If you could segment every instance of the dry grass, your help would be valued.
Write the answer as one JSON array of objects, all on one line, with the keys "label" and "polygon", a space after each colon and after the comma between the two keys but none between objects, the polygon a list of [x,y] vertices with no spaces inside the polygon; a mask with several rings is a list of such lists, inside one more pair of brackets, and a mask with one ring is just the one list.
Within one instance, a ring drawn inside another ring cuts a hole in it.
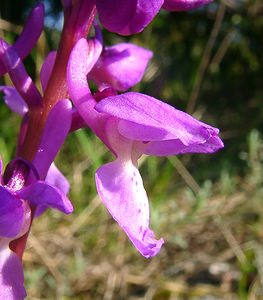
[{"label": "dry grass", "polygon": [[[152,223],[158,236],[162,235],[167,241],[158,256],[149,260],[143,258],[133,247],[124,234],[109,216],[97,196],[87,198],[88,205],[82,210],[69,217],[65,217],[53,212],[43,216],[34,223],[25,257],[26,274],[29,299],[142,299],[259,299],[263,297],[262,288],[263,272],[262,239],[263,235],[262,226],[263,219],[261,178],[254,174],[259,172],[258,167],[262,163],[261,150],[262,144],[258,143],[260,146],[254,155],[254,168],[249,167],[247,176],[242,179],[236,178],[236,187],[227,192],[223,179],[209,187],[209,193],[206,184],[200,187],[181,162],[176,164],[182,172],[182,165],[189,179],[200,190],[193,193],[187,183],[172,194],[164,195],[165,199],[159,203],[152,202]],[[84,181],[82,172],[72,175],[74,191],[74,179]]]}]

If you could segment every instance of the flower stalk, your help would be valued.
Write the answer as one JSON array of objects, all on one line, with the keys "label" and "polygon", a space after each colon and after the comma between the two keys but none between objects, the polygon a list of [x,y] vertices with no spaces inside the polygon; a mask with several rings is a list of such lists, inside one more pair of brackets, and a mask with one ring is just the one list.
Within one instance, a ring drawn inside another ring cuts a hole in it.
[{"label": "flower stalk", "polygon": [[[87,36],[93,22],[96,12],[95,1],[83,0],[77,0],[72,7],[65,12],[65,20],[57,52],[55,63],[51,75],[44,93],[42,106],[34,108],[29,112],[28,128],[23,145],[20,150],[19,155],[25,159],[32,161],[37,151],[43,129],[47,118],[50,111],[60,99],[68,98],[68,92],[66,78],[67,63],[73,47],[80,38]],[[38,131],[34,130],[38,127]]]}]

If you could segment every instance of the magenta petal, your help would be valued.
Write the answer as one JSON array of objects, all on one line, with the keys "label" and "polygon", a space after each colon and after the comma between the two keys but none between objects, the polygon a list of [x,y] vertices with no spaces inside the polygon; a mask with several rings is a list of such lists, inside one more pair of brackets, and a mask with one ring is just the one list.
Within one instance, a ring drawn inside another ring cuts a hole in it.
[{"label": "magenta petal", "polygon": [[72,112],[72,106],[70,101],[66,99],[59,101],[53,108],[49,114],[44,130],[37,154],[35,156],[33,163],[38,171],[40,178],[43,179],[45,178],[49,168],[66,137],[69,132],[71,126]]},{"label": "magenta petal", "polygon": [[22,300],[26,298],[26,292],[24,286],[24,279],[22,263],[21,262],[15,253],[14,253],[9,249],[8,244],[2,246],[0,242],[0,299],[5,300]]},{"label": "magenta petal", "polygon": [[1,186],[0,187],[0,236],[5,237],[14,237],[19,233],[23,223],[24,210],[23,208],[22,201],[9,192],[5,187]]},{"label": "magenta petal", "polygon": [[167,10],[174,11],[182,11],[194,9],[207,4],[211,3],[214,0],[164,0],[164,3],[162,7],[163,8]]},{"label": "magenta petal", "polygon": [[154,141],[146,144],[143,146],[145,147],[143,152],[148,155],[164,156],[181,154],[192,153],[213,153],[224,147],[223,143],[219,137],[215,135],[211,135],[211,137],[207,139],[204,143],[198,144],[185,145],[179,140]]},{"label": "magenta petal", "polygon": [[109,97],[101,100],[94,108],[100,112],[107,113],[120,119],[118,129],[123,136],[132,140],[151,141],[179,139],[185,145],[204,143],[211,135],[211,130],[214,134],[218,134],[219,130],[214,128],[199,121],[187,114],[161,101],[149,96],[142,94],[133,92],[129,92],[121,95]]},{"label": "magenta petal", "polygon": [[45,91],[49,79],[54,66],[57,52],[55,51],[51,51],[47,56],[42,66],[40,73],[40,79],[43,92],[44,91]]},{"label": "magenta petal", "polygon": [[[43,28],[44,18],[44,5],[40,2],[31,12],[24,27],[22,32],[13,46],[18,55],[21,59],[24,59],[30,52],[36,43],[41,33]],[[6,71],[7,73],[7,69],[4,65],[0,59],[0,76],[2,76]]]},{"label": "magenta petal", "polygon": [[104,0],[97,0],[96,4],[101,22],[107,30],[114,32],[124,35],[134,34],[142,31],[152,20],[159,11],[163,3],[163,0],[146,1],[144,0]]},{"label": "magenta petal", "polygon": [[130,161],[122,161],[118,159],[115,161],[99,168],[96,173],[96,184],[99,195],[112,216],[126,233],[134,245],[142,255],[148,258],[156,255],[159,251],[163,243],[163,239],[156,240],[153,233],[149,228],[149,207],[147,195],[144,189],[142,180],[138,170]]},{"label": "magenta petal", "polygon": [[8,86],[0,86],[0,92],[3,92],[4,94],[4,101],[7,106],[14,112],[22,116],[28,111],[28,107],[26,103],[14,87]]},{"label": "magenta petal", "polygon": [[70,187],[69,183],[66,178],[60,171],[56,166],[54,163],[52,163],[48,171],[45,181],[47,183],[50,185],[54,186],[60,190],[65,194],[68,194]]},{"label": "magenta petal", "polygon": [[17,194],[22,198],[28,200],[32,204],[38,206],[38,205],[43,206],[43,205],[49,207],[59,210],[65,214],[69,214],[73,212],[73,207],[71,203],[67,197],[57,188],[46,183],[42,181],[38,181],[20,190]]},{"label": "magenta petal", "polygon": [[135,45],[130,43],[121,43],[107,48],[105,48],[97,63],[89,74],[89,78],[93,80],[99,85],[104,84],[108,84],[116,90],[121,91],[127,90],[138,83],[142,78],[148,63],[152,56],[153,55],[151,51],[141,47]]}]

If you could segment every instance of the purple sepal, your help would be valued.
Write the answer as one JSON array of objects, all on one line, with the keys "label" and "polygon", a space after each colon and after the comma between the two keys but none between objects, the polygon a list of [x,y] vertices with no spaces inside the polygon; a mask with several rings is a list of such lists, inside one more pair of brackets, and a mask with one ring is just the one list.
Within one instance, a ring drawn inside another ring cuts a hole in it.
[{"label": "purple sepal", "polygon": [[24,287],[24,279],[22,263],[21,262],[15,253],[12,252],[9,248],[8,243],[3,245],[4,240],[0,241],[0,299],[7,300],[22,300],[26,298],[26,291]]},{"label": "purple sepal", "polygon": [[43,181],[38,181],[26,187],[17,192],[18,196],[29,201],[32,205],[39,206],[37,205],[49,207],[59,210],[65,214],[69,214],[73,211],[73,207],[71,203],[64,193],[57,188],[53,186],[49,185]]},{"label": "purple sepal", "polygon": [[219,130],[197,120],[185,113],[176,109],[169,105],[152,97],[138,93],[131,92],[120,95],[109,97],[101,100],[95,107],[97,111],[109,114],[120,119],[118,126],[118,129],[121,134],[130,140],[147,141],[179,140],[186,146],[194,144],[203,144],[211,138],[219,133]]},{"label": "purple sepal", "polygon": [[89,72],[93,66],[92,58],[89,54],[89,46],[88,42],[84,39],[80,39],[76,44],[72,50],[68,64],[67,71],[67,81],[69,93],[72,100],[77,110],[83,119],[90,128],[104,141],[108,140],[107,139],[104,132],[104,123],[108,116],[97,112],[94,108],[96,102],[91,93],[88,85],[86,76]]},{"label": "purple sepal", "polygon": [[206,5],[212,2],[214,0],[164,0],[164,3],[162,7],[164,9],[172,11],[182,11],[191,10],[197,8],[201,6]]},{"label": "purple sepal", "polygon": [[43,92],[44,91],[45,91],[49,79],[55,63],[56,57],[57,52],[56,51],[52,51],[47,55],[46,59],[45,59],[40,72],[40,79]]},{"label": "purple sepal", "polygon": [[0,237],[8,237],[6,238],[14,237],[20,232],[23,222],[23,217],[24,213],[23,202],[10,192],[4,187],[0,185]]},{"label": "purple sepal", "polygon": [[[34,8],[33,8],[30,14],[24,27],[22,32],[16,41],[13,46],[14,49],[17,53],[20,58],[23,59],[27,56],[35,45],[42,31],[44,22],[44,4],[40,3]],[[0,76],[4,75],[7,70],[7,69],[4,65],[0,59]]]},{"label": "purple sepal", "polygon": [[14,112],[20,115],[21,116],[25,115],[28,110],[28,107],[26,103],[14,87],[8,86],[0,86],[0,92],[3,92],[3,98],[6,105]]},{"label": "purple sepal", "polygon": [[141,177],[137,168],[132,164],[131,160],[123,160],[119,158],[115,161],[104,165],[97,170],[95,179],[98,193],[103,202],[112,216],[118,223],[141,254],[147,258],[154,256],[158,253],[161,247],[164,242],[163,239],[156,240],[153,233],[149,228],[149,207],[148,200]]},{"label": "purple sepal", "polygon": [[110,31],[118,33],[124,35],[128,35],[137,33],[142,31],[152,20],[159,11],[163,3],[163,0],[146,1],[144,0],[110,0],[97,0],[96,4],[99,15],[100,20],[105,28]]},{"label": "purple sepal", "polygon": [[[69,183],[65,177],[59,170],[55,165],[56,164],[52,163],[48,171],[45,181],[47,184],[55,187],[60,190],[60,191],[66,195],[68,194],[70,187]],[[36,208],[35,212],[34,217],[38,217],[44,213],[48,207],[45,205],[38,205]]]},{"label": "purple sepal", "polygon": [[72,112],[72,106],[70,101],[66,99],[59,101],[53,108],[49,114],[46,123],[42,136],[38,150],[34,158],[33,162],[38,172],[41,179],[44,179],[46,176],[49,168],[66,137],[69,132],[71,126]]},{"label": "purple sepal", "polygon": [[42,98],[40,94],[32,80],[26,71],[22,61],[15,50],[10,46],[2,39],[0,39],[0,61],[2,61],[6,68],[14,85],[18,92],[25,101],[29,108],[35,106],[42,104]]},{"label": "purple sepal", "polygon": [[88,75],[90,79],[94,80],[97,85],[108,84],[116,90],[121,91],[127,90],[138,83],[142,78],[144,74],[146,68],[149,61],[152,57],[153,53],[149,50],[135,45],[130,43],[122,43],[109,47],[105,47],[98,61],[94,67]]},{"label": "purple sepal", "polygon": [[68,180],[66,178],[60,171],[56,166],[54,163],[52,163],[48,171],[45,181],[48,184],[54,186],[64,193],[64,194],[68,194],[70,187]]}]

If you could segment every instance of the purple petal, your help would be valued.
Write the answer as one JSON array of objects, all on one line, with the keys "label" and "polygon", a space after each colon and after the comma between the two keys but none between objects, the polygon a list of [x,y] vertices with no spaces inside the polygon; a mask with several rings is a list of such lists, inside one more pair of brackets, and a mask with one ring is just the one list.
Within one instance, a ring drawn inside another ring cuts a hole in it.
[{"label": "purple petal", "polygon": [[207,139],[204,143],[200,144],[195,144],[185,145],[179,140],[156,141],[147,143],[147,144],[143,146],[145,147],[143,152],[148,155],[164,156],[181,154],[192,153],[213,153],[224,147],[224,145],[220,138],[212,132],[211,133],[211,137]]},{"label": "purple petal", "polygon": [[49,168],[61,146],[62,146],[66,137],[69,132],[71,126],[72,112],[72,106],[70,101],[66,99],[59,101],[53,108],[49,114],[42,136],[38,151],[33,161],[33,163],[38,171],[40,178],[43,179],[45,178]]},{"label": "purple petal", "polygon": [[2,246],[0,242],[0,299],[7,300],[21,300],[26,298],[26,292],[24,286],[24,279],[22,263],[21,262],[15,253],[14,253],[9,249],[8,244]]},{"label": "purple petal", "polygon": [[76,107],[82,104],[84,104],[90,100],[94,102],[96,100],[92,100],[92,96],[88,85],[86,77],[89,72],[93,66],[93,64],[90,60],[89,55],[89,46],[86,39],[80,39],[76,44],[72,50],[68,64],[67,71],[67,81],[70,95],[73,100],[72,100]]},{"label": "purple petal", "polygon": [[129,238],[142,255],[148,258],[156,255],[159,251],[163,243],[163,239],[156,240],[153,233],[149,228],[149,207],[147,195],[144,189],[142,180],[138,170],[130,161],[123,161],[117,158],[117,160],[101,167],[97,170],[95,179],[98,193],[113,218],[117,221],[121,228],[125,231]]},{"label": "purple petal", "polygon": [[0,92],[3,92],[4,94],[4,101],[7,106],[14,112],[22,116],[25,115],[28,110],[28,107],[26,103],[14,87],[8,86],[0,86]]},{"label": "purple petal", "polygon": [[89,78],[93,80],[99,85],[103,84],[108,84],[116,90],[123,91],[127,90],[139,82],[142,78],[144,74],[146,68],[149,61],[152,57],[152,52],[144,48],[134,45],[130,43],[121,43],[110,47],[106,47],[95,66],[89,74]]},{"label": "purple petal", "polygon": [[124,35],[134,34],[142,31],[152,20],[159,11],[163,3],[163,0],[148,1],[142,0],[110,0],[97,0],[96,3],[100,19],[104,27],[110,31],[118,33]]},{"label": "purple petal", "polygon": [[164,3],[162,7],[164,9],[172,11],[182,11],[194,9],[207,4],[211,3],[214,0],[164,0]]},{"label": "purple petal", "polygon": [[47,176],[45,180],[45,182],[49,184],[50,185],[54,186],[64,193],[64,194],[68,194],[70,187],[69,183],[66,178],[55,165],[56,164],[52,163],[48,171]]},{"label": "purple petal", "polygon": [[30,52],[37,42],[37,41],[40,36],[43,29],[44,21],[44,7],[43,3],[38,3],[36,7],[32,9],[25,25],[22,32],[17,40],[14,45],[14,48],[22,59],[26,57]]},{"label": "purple petal", "polygon": [[203,123],[195,119],[189,115],[167,104],[152,97],[138,93],[131,92],[120,95],[109,97],[101,100],[96,106],[95,109],[101,112],[109,114],[120,119],[118,129],[122,135],[132,140],[151,141],[169,140],[178,139],[185,145],[198,144],[204,143],[211,137],[211,130],[213,134],[218,134],[219,130]]},{"label": "purple petal", "polygon": [[24,213],[23,202],[12,194],[5,188],[2,186],[0,186],[0,237],[15,237],[20,231],[22,227]]},{"label": "purple petal", "polygon": [[64,193],[57,188],[46,183],[42,181],[38,181],[34,183],[21,189],[17,194],[22,198],[28,200],[32,204],[37,206],[42,205],[56,209],[66,214],[72,213],[73,207],[71,203]]},{"label": "purple petal", "polygon": [[[40,2],[31,12],[24,27],[22,32],[13,46],[18,55],[21,59],[24,59],[30,52],[35,45],[41,33],[43,28],[44,16],[44,5]],[[2,76],[6,71],[7,73],[7,69],[4,65],[0,59],[0,76]]]},{"label": "purple petal", "polygon": [[42,90],[45,91],[49,79],[54,66],[57,52],[55,51],[51,51],[47,56],[42,66],[40,73],[40,79],[42,87]]},{"label": "purple petal", "polygon": [[42,99],[40,94],[32,80],[25,70],[23,63],[21,59],[13,48],[7,44],[4,40],[0,39],[0,61],[2,61],[6,68],[11,78],[14,85],[21,96],[26,102],[29,107],[38,106],[36,105],[41,105]]},{"label": "purple petal", "polygon": [[96,102],[91,93],[87,81],[87,75],[93,66],[92,58],[89,54],[89,45],[85,39],[80,39],[76,44],[72,50],[68,64],[67,71],[67,82],[70,96],[77,110],[83,119],[86,123],[103,141],[107,140],[104,131],[104,122],[107,117],[103,114],[97,112],[94,108]]}]

